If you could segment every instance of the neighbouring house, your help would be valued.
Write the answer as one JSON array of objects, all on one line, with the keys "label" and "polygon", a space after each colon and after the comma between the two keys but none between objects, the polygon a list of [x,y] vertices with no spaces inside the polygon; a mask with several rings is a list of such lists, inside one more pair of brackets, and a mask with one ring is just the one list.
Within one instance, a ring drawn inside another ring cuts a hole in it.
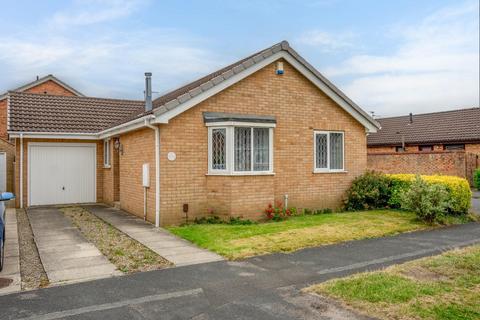
[{"label": "neighbouring house", "polygon": [[[0,191],[14,191],[14,171],[15,149],[14,141],[9,139],[7,131],[7,115],[8,93],[0,95]],[[9,91],[13,92],[23,92],[53,95],[76,96],[84,96],[76,90],[52,75],[50,75],[40,78],[39,77],[34,81]]]},{"label": "neighbouring house", "polygon": [[261,217],[267,204],[288,199],[289,206],[305,208],[337,208],[352,180],[365,171],[367,164],[366,134],[376,132],[380,125],[309,64],[284,41],[164,95],[151,101],[151,74],[146,73],[146,101],[136,101],[79,97],[68,97],[9,92],[9,135],[16,140],[16,189],[18,206],[95,202],[114,204],[157,225],[179,224],[189,219],[213,213],[220,216],[241,216],[254,219]]},{"label": "neighbouring house", "polygon": [[420,114],[378,119],[382,129],[368,136],[368,165],[369,169],[390,173],[408,173],[453,175],[467,178],[471,183],[473,171],[480,166],[480,107],[432,113]]}]

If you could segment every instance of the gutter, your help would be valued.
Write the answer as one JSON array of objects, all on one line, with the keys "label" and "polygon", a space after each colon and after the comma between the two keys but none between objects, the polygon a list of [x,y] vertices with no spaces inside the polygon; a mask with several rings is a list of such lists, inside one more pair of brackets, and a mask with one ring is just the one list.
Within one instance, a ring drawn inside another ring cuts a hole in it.
[{"label": "gutter", "polygon": [[154,130],[155,138],[155,226],[158,227],[160,226],[160,130],[158,126],[155,126],[150,123],[149,120],[145,119],[144,126]]}]

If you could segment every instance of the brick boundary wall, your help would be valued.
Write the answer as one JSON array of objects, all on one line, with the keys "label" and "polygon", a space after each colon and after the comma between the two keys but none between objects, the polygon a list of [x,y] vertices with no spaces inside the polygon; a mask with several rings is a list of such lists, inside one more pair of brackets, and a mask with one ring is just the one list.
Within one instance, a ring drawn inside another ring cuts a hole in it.
[{"label": "brick boundary wall", "polygon": [[479,166],[479,162],[478,155],[463,151],[433,151],[429,152],[388,153],[367,153],[367,165],[368,169],[387,173],[406,173],[431,175],[436,174],[458,176],[467,179],[472,185],[472,176],[474,169]]}]

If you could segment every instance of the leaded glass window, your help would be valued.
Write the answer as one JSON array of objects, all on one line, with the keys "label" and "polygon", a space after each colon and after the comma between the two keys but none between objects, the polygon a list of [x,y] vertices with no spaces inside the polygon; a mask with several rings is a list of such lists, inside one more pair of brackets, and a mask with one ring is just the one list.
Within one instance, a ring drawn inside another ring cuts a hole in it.
[{"label": "leaded glass window", "polygon": [[227,129],[223,128],[218,129],[212,129],[212,170],[226,170],[226,130]]},{"label": "leaded glass window", "polygon": [[343,132],[315,132],[314,138],[315,146],[315,170],[320,171],[339,171],[344,170],[344,136]]}]

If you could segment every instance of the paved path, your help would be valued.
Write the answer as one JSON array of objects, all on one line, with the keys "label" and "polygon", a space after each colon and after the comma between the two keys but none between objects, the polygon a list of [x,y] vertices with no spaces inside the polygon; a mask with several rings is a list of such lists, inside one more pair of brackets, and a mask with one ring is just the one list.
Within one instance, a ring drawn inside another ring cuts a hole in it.
[{"label": "paved path", "polygon": [[13,280],[8,287],[0,288],[0,295],[15,292],[21,290],[20,266],[19,255],[19,244],[17,222],[15,209],[11,208],[6,208],[6,223],[5,260],[5,264],[3,269],[0,273],[0,278],[5,278]]},{"label": "paved path", "polygon": [[85,206],[86,209],[105,221],[158,254],[178,266],[182,266],[224,260],[221,256],[207,250],[202,249],[183,239],[179,238],[162,228],[157,228],[151,224],[146,222],[139,218],[120,210],[113,208],[100,205],[93,205],[89,206]]},{"label": "paved path", "polygon": [[480,243],[480,223],[472,223],[463,225],[427,231],[412,232],[390,237],[354,241],[340,244],[301,250],[291,254],[275,254],[257,257],[238,262],[223,261],[140,273],[65,286],[55,287],[0,297],[0,319],[60,319],[70,315],[69,319],[212,319],[354,319],[361,318],[350,314],[345,315],[332,302],[300,292],[303,287],[333,278],[368,270],[372,270],[426,256],[433,255],[452,248]]},{"label": "paved path", "polygon": [[472,190],[473,195],[472,198],[472,209],[476,214],[480,215],[480,191],[474,190]]},{"label": "paved path", "polygon": [[86,240],[80,232],[62,212],[58,208],[48,207],[26,209],[30,222],[39,254],[41,260],[50,283],[56,284],[68,282],[75,282],[112,276],[121,274],[95,246]]}]

